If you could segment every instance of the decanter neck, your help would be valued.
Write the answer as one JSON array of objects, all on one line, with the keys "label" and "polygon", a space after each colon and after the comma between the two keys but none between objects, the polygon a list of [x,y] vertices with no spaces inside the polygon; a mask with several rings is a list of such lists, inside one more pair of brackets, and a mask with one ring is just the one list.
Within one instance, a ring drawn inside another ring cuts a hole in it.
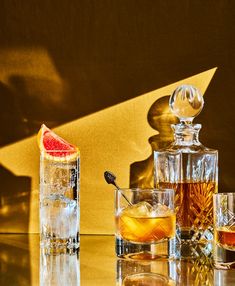
[{"label": "decanter neck", "polygon": [[201,128],[201,124],[190,124],[192,123],[187,124],[180,122],[182,123],[170,125],[172,128],[174,132],[174,138],[175,140],[174,145],[188,146],[193,145],[201,145],[201,143],[199,141],[199,132]]}]

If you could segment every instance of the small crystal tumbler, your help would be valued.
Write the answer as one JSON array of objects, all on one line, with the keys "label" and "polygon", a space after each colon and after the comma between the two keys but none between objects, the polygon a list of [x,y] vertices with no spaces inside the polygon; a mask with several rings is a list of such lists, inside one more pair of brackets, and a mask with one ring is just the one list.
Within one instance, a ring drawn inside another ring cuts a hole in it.
[{"label": "small crystal tumbler", "polygon": [[115,195],[115,211],[116,233],[116,253],[118,257],[123,258],[146,260],[148,260],[175,258],[175,242],[176,218],[174,208],[174,190],[166,189],[162,190],[154,189],[117,189]]},{"label": "small crystal tumbler", "polygon": [[235,269],[235,193],[220,193],[214,195],[214,229],[215,233],[214,238],[214,248],[213,254],[214,264],[216,268],[221,269],[231,269],[231,268]]},{"label": "small crystal tumbler", "polygon": [[154,175],[155,187],[160,188],[170,188],[175,190],[175,198],[176,216],[178,245],[177,252],[178,257],[185,258],[195,258],[203,255],[207,257],[212,255],[213,233],[213,202],[212,198],[213,194],[217,192],[218,162],[218,151],[210,149],[202,145],[199,140],[199,133],[201,125],[192,123],[194,117],[198,115],[202,109],[204,103],[203,98],[199,91],[193,86],[183,85],[176,89],[170,98],[169,104],[172,111],[180,120],[179,124],[172,125],[175,140],[167,149],[154,151]]}]

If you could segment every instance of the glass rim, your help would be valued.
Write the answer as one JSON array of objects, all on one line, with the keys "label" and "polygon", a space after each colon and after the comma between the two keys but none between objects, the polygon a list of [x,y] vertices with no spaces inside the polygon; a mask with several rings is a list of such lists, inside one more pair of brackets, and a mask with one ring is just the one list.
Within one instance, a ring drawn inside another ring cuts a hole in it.
[{"label": "glass rim", "polygon": [[173,193],[173,194],[175,193],[174,189],[166,188],[116,188],[115,190],[119,192],[138,192],[142,193],[146,192],[161,193],[161,194],[166,193]]},{"label": "glass rim", "polygon": [[219,193],[213,194],[214,197],[219,196],[235,196],[235,192],[222,192],[224,193]]},{"label": "glass rim", "polygon": [[66,153],[64,152],[69,153],[76,154],[77,153],[78,155],[79,151],[80,150],[62,150],[64,149],[60,150],[57,149],[53,150],[40,150],[40,153],[44,153],[42,154],[46,153],[50,153],[48,154],[52,153],[56,153],[61,152]]},{"label": "glass rim", "polygon": [[[72,162],[78,161],[80,156],[80,152],[77,150],[56,150],[52,150],[48,151],[44,150],[40,150],[40,160],[45,160],[57,162],[63,163]],[[58,154],[61,153],[63,154]]]}]

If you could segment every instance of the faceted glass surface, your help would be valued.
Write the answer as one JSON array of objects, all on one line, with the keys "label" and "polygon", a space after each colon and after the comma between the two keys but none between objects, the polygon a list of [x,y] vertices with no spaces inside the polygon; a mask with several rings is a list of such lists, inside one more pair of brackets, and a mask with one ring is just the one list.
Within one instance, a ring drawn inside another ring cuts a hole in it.
[{"label": "faceted glass surface", "polygon": [[181,245],[188,243],[190,249],[185,251],[184,255],[181,250],[181,255],[192,256],[200,256],[201,248],[205,248],[205,255],[211,252],[213,236],[213,203],[212,198],[213,194],[217,192],[217,150],[208,149],[201,145],[188,144],[180,146],[179,144],[173,144],[170,148],[164,151],[154,151],[154,158],[155,186],[159,188],[171,188],[175,190],[175,201],[177,224],[181,241]]}]

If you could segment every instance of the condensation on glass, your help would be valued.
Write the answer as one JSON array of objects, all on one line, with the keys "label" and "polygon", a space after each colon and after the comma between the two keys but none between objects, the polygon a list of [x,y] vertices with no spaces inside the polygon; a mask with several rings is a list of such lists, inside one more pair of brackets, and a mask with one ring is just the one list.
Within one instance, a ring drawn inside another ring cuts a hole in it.
[{"label": "condensation on glass", "polygon": [[61,160],[57,160],[47,152],[41,152],[40,163],[40,243],[41,247],[52,248],[58,248],[77,249],[79,246],[79,219],[80,215],[79,200],[79,153],[75,154],[75,156],[64,156]]}]

